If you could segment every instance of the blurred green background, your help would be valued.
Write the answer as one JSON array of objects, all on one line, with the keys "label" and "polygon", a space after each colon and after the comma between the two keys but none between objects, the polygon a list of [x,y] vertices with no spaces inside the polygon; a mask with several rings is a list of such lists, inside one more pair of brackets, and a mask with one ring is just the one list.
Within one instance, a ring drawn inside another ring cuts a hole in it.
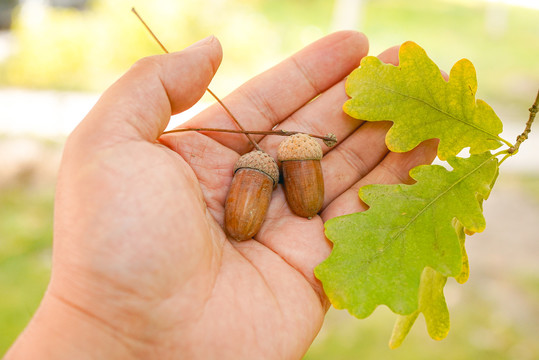
[{"label": "blurred green background", "polygon": [[[223,46],[225,59],[210,88],[222,97],[251,77],[273,65],[309,43],[337,29],[353,28],[364,32],[370,39],[371,54],[375,55],[388,47],[410,40],[417,42],[441,68],[448,72],[455,62],[466,56],[476,65],[479,86],[478,95],[492,106],[506,124],[505,138],[512,139],[521,131],[539,84],[539,1],[514,1],[509,5],[498,1],[342,0],[220,0],[90,1],[0,0],[0,122],[0,313],[0,357],[32,317],[46,288],[51,266],[52,218],[55,176],[65,137],[92,105],[100,93],[139,58],[161,52],[129,10],[134,5],[170,50],[178,50],[210,34],[217,35]],[[401,348],[389,351],[387,345],[394,317],[386,308],[380,308],[367,320],[356,320],[343,311],[330,310],[326,324],[304,359],[539,359],[539,345],[536,340],[539,329],[539,245],[537,239],[539,210],[539,140],[532,131],[530,140],[523,145],[518,156],[507,161],[491,198],[484,204],[488,230],[468,240],[472,279],[462,287],[450,282],[446,291],[453,326],[447,339],[437,342],[429,340],[421,317]],[[212,100],[205,95],[202,104]]]}]

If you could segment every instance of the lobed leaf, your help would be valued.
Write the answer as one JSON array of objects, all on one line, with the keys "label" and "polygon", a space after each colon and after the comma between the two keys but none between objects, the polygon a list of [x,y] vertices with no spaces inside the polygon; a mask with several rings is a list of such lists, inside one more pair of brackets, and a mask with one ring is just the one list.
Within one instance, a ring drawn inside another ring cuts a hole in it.
[{"label": "lobed leaf", "polygon": [[379,121],[388,120],[394,123],[386,136],[386,143],[389,149],[396,152],[405,152],[414,148],[422,141],[433,138],[440,139],[438,157],[443,160],[457,155],[463,148],[470,147],[470,154],[477,154],[498,148],[503,140],[499,136],[503,128],[502,123],[490,106],[483,101],[474,99],[477,88],[476,74],[473,64],[465,58],[454,65],[450,72],[449,81],[444,80],[438,67],[426,54],[424,50],[413,42],[406,42],[401,47],[399,53],[399,66],[384,64],[377,58],[370,56],[362,59],[360,67],[352,72],[346,82],[346,92],[352,98],[344,104],[343,110],[352,117],[369,121]]},{"label": "lobed leaf", "polygon": [[336,308],[345,308],[358,318],[368,317],[379,304],[385,304],[396,314],[409,315],[418,309],[418,297],[421,275],[425,267],[429,267],[446,277],[459,275],[463,269],[463,256],[458,235],[452,222],[455,218],[469,231],[480,232],[486,227],[482,211],[482,199],[488,198],[498,167],[498,160],[489,152],[473,155],[466,159],[454,157],[448,160],[454,170],[450,171],[439,165],[423,165],[410,170],[410,176],[418,182],[412,185],[369,185],[360,189],[359,196],[371,207],[367,211],[330,219],[326,223],[326,235],[334,244],[331,255],[315,269],[316,276],[322,281],[326,294]]}]

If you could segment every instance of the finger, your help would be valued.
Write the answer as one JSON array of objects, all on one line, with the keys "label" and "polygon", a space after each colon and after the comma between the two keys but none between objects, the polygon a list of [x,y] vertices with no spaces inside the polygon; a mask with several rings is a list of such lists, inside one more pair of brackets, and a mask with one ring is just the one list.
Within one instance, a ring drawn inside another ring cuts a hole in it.
[{"label": "finger", "polygon": [[391,64],[397,66],[398,66],[399,62],[399,56],[398,58],[399,53],[400,45],[396,45],[387,49],[381,53],[377,56],[381,61],[387,64]]},{"label": "finger", "polygon": [[[356,32],[346,31],[332,34],[314,43],[267,71],[254,78],[222,100],[246,130],[269,130],[321,93],[340,81],[355,68],[359,65],[360,59],[368,52],[368,43],[365,36]],[[211,127],[235,129],[237,127],[220,106],[216,104],[206,110],[184,125],[190,127]],[[208,135],[230,148],[240,153],[244,153],[251,147],[244,134],[231,134],[213,133]]]},{"label": "finger", "polygon": [[[358,128],[364,121],[355,119],[343,112],[342,107],[345,101],[349,99],[345,91],[344,81],[340,81],[311,102],[300,109],[278,125],[275,129],[280,129],[290,131],[299,131],[319,135],[324,135],[331,133],[335,135],[340,143]],[[260,142],[260,146],[271,155],[276,158],[278,146],[284,139],[280,136],[266,136]],[[317,140],[322,146],[323,153],[327,153],[333,149],[323,145],[322,140]]]},{"label": "finger", "polygon": [[193,105],[201,97],[216,71],[221,61],[222,53],[220,45],[217,39],[210,37],[180,52],[144,58],[135,63],[128,72],[115,83],[105,92],[91,111],[78,127],[75,132],[75,136],[92,141],[102,142],[111,140],[115,141],[125,139],[142,139],[153,142],[166,127],[171,115],[185,110]]},{"label": "finger", "polygon": [[[398,54],[400,47],[401,46],[394,46],[390,48],[389,48],[378,55],[378,57],[382,62],[395,65],[398,65]],[[440,69],[441,72],[444,79],[447,81],[449,80],[449,75],[444,71]]]},{"label": "finger", "polygon": [[[301,131],[318,134],[324,134],[330,132],[336,134],[340,144],[333,148],[322,147],[325,155],[322,161],[323,174],[325,181],[324,207],[374,168],[384,157],[388,152],[385,142],[385,134],[391,125],[391,122],[377,123],[363,123],[363,121],[352,118],[342,111],[342,106],[349,98],[345,92],[344,81],[341,81],[281,123],[278,128]],[[261,141],[260,145],[273,156],[276,156],[277,148],[282,139],[275,136],[267,136]],[[395,46],[385,51],[379,55],[382,61],[397,65],[399,46]]]},{"label": "finger", "polygon": [[392,122],[366,122],[352,135],[339,144],[322,159],[323,176],[325,185],[324,203],[323,209],[335,199],[374,169],[384,158],[388,152],[385,142],[385,136]]},{"label": "finger", "polygon": [[409,171],[414,167],[424,164],[430,164],[436,156],[438,141],[437,139],[432,139],[423,142],[411,151],[404,153],[389,152],[385,158],[368,174],[340,195],[323,210],[321,216],[324,221],[334,217],[366,210],[367,208],[365,204],[361,202],[358,196],[358,191],[360,187],[370,184],[395,184],[402,183],[409,184],[413,182],[409,175]]}]

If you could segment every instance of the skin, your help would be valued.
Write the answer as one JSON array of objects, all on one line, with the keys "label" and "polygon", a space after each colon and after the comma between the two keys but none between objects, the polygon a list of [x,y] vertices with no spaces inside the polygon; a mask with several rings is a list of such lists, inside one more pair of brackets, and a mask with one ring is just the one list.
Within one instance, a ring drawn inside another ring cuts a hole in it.
[{"label": "skin", "polygon": [[[366,123],[350,118],[340,110],[345,100],[344,79],[368,52],[368,40],[357,32],[340,32],[325,37],[253,79],[223,99],[246,129],[268,130],[274,127],[322,134],[335,132],[340,144],[326,152],[322,161],[326,190],[322,212],[310,220],[295,216],[288,208],[281,184],[274,192],[265,223],[254,239],[238,243],[227,238],[222,229],[225,197],[232,178],[232,167],[239,156],[251,148],[243,134],[203,133],[182,133],[160,136],[172,115],[187,109],[201,97],[221,62],[222,50],[217,39],[210,37],[180,52],[142,59],[104,93],[96,105],[68,138],[58,178],[54,220],[53,269],[50,283],[40,306],[28,326],[6,355],[6,359],[186,358],[191,359],[299,359],[306,352],[321,327],[329,304],[319,281],[313,275],[313,268],[330,254],[331,245],[323,234],[323,222],[329,218],[366,209],[358,200],[357,189],[365,184],[410,182],[407,171],[414,166],[432,162],[437,142],[426,142],[407,154],[389,153],[383,141],[389,122]],[[182,126],[236,128],[222,108],[215,104]],[[281,136],[256,137],[261,147],[274,157]],[[384,62],[397,63],[397,48],[390,49],[379,56]]]}]

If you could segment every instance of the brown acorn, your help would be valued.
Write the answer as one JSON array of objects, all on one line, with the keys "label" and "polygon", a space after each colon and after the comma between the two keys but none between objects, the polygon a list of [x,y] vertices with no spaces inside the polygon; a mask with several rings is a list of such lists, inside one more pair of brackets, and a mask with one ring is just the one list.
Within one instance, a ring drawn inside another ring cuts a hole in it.
[{"label": "brown acorn", "polygon": [[234,175],[225,203],[225,228],[227,233],[233,238],[238,241],[243,241],[252,238],[259,230],[264,220],[271,199],[272,193],[278,182],[279,178],[279,172],[277,164],[271,156],[262,151],[254,150],[240,157],[236,163],[234,169]]},{"label": "brown acorn", "polygon": [[321,147],[312,137],[306,134],[296,134],[286,138],[279,146],[278,151],[278,159],[281,163],[284,182],[284,187],[286,198],[290,208],[295,214],[309,219],[316,215],[320,210],[323,204],[324,194],[324,185],[320,159],[321,161],[323,155]]}]

